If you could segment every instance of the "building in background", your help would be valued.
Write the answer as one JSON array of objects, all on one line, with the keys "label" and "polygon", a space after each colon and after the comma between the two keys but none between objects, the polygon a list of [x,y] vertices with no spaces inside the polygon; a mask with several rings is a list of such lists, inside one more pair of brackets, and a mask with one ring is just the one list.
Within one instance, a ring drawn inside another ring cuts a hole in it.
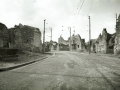
[{"label": "building in background", "polygon": [[90,48],[91,52],[96,52],[96,48],[95,43],[96,43],[96,39],[91,39],[90,44],[91,47]]},{"label": "building in background", "polygon": [[68,50],[66,51],[70,50],[70,45],[69,40],[64,40],[62,36],[61,35],[59,39],[58,37],[58,43],[57,50]]},{"label": "building in background", "polygon": [[71,43],[71,47],[72,51],[84,51],[85,49],[85,41],[83,38],[82,40],[79,34],[75,35],[74,34],[71,36],[71,40],[69,36],[68,40],[64,40],[63,37],[60,36],[59,40],[58,38],[58,46],[59,50],[70,50],[70,41]]},{"label": "building in background", "polygon": [[[79,34],[75,35],[73,34],[71,37],[72,52],[73,51],[84,51],[85,49],[85,40],[83,38],[82,40]],[[70,38],[68,39],[69,41],[70,43]]]},{"label": "building in background", "polygon": [[50,50],[52,51],[53,50],[57,50],[57,47],[58,43],[54,41],[51,40],[50,43]]}]

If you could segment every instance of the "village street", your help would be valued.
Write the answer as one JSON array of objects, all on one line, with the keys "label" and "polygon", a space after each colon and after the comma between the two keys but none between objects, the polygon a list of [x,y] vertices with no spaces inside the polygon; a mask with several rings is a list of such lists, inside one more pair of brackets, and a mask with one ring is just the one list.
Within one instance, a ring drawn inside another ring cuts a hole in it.
[{"label": "village street", "polygon": [[11,70],[3,72],[0,72],[0,90],[120,90],[120,59],[118,58],[112,57],[105,55],[99,54],[95,54],[93,53],[89,55],[88,53],[73,52],[61,51],[57,51],[59,52],[54,52],[55,54],[54,56],[43,60],[26,66]]}]

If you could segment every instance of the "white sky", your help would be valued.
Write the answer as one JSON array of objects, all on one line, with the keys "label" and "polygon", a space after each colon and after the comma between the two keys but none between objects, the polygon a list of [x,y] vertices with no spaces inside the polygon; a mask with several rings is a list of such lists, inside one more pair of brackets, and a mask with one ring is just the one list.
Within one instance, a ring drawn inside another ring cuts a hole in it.
[{"label": "white sky", "polygon": [[[52,27],[53,31],[53,39],[54,41],[58,41],[58,38],[61,34],[66,40],[70,35],[70,33],[68,27],[71,27],[72,33],[73,35],[73,30],[75,30],[75,34],[80,34],[81,38],[85,38],[85,41],[88,41],[89,37],[88,30],[89,30],[88,23],[89,25],[88,15],[92,16],[91,17],[91,37],[92,39],[96,39],[101,32],[102,32],[103,28],[106,28],[109,34],[110,33],[114,33],[115,31],[115,26],[116,18],[115,14],[117,13],[118,15],[120,12],[120,0],[93,0],[91,11],[90,8],[92,0],[48,0],[0,0],[0,22],[5,24],[8,28],[14,27],[14,25],[18,25],[20,23],[24,25],[28,25],[39,28],[41,32],[42,33],[43,33],[44,25],[44,19],[46,19],[46,39],[47,41],[50,40],[50,31],[49,27]],[[75,17],[83,1],[84,1],[84,3],[73,25],[73,22]],[[81,1],[79,8],[78,6],[80,1]],[[90,10],[90,14],[89,12]]]}]

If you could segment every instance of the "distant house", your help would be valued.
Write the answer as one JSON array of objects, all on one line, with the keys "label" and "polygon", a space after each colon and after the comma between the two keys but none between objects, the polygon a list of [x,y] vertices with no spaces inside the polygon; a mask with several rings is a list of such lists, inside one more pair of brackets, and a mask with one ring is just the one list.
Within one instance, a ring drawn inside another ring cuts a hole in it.
[{"label": "distant house", "polygon": [[91,39],[90,44],[91,48],[90,48],[92,52],[96,52],[96,48],[95,43],[96,43],[96,39]]},{"label": "distant house", "polygon": [[[85,47],[87,51],[88,52],[90,48],[90,52],[96,52],[96,39],[91,39],[89,44],[89,41],[85,44]],[[89,47],[91,47],[89,48]],[[90,44],[90,45],[89,45]]]},{"label": "distant house", "polygon": [[120,14],[119,14],[116,24],[116,34],[115,41],[114,50],[114,54],[120,54]]},{"label": "distant house", "polygon": [[50,51],[51,47],[50,49],[50,42],[45,42],[45,52],[46,52]]},{"label": "distant house", "polygon": [[50,50],[57,50],[57,42],[51,40],[50,43]]},{"label": "distant house", "polygon": [[[85,40],[83,38],[82,40],[79,34],[75,35],[73,34],[71,37],[72,50],[75,51],[73,50],[77,51],[81,51],[85,50]],[[70,37],[69,40],[70,42]]]},{"label": "distant house", "polygon": [[39,52],[43,51],[42,50],[41,34],[40,30],[37,28],[26,25],[19,24],[18,27],[16,24],[14,28],[10,28],[9,30],[10,42],[10,48],[14,48],[21,49],[24,51]]},{"label": "distant house", "polygon": [[57,50],[68,50],[66,51],[70,50],[69,40],[68,42],[68,40],[64,40],[62,36],[61,35],[59,39],[58,37],[58,43]]},{"label": "distant house", "polygon": [[[71,40],[69,36],[68,40],[64,40],[63,37],[60,36],[60,38],[58,39],[58,47],[57,47],[57,50],[59,48],[59,50],[70,50],[70,44],[71,44],[71,49],[72,49],[72,51],[84,51],[85,50],[85,40],[80,38],[81,38],[79,34],[75,35],[74,34],[71,36]],[[71,42],[71,43],[70,43]]]}]

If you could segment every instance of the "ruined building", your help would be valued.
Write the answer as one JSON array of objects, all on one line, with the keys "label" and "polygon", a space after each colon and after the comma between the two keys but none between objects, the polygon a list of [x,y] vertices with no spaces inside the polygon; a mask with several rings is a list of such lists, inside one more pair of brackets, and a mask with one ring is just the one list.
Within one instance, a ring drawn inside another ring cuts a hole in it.
[{"label": "ruined building", "polygon": [[24,51],[39,52],[41,52],[42,48],[41,35],[41,33],[39,29],[37,28],[26,25],[18,24],[20,25],[15,25],[15,27],[14,28],[10,28],[9,31],[9,39],[10,43],[9,48],[22,49]]},{"label": "ruined building", "polygon": [[57,45],[58,45],[56,41],[52,41],[51,39],[50,44],[50,50],[57,50]]},{"label": "ruined building", "polygon": [[120,54],[120,14],[119,16],[116,23],[116,34],[115,41],[114,50],[114,54]]},{"label": "ruined building", "polygon": [[68,40],[64,40],[62,36],[61,35],[59,39],[58,37],[58,43],[57,50],[70,50],[70,44]]},{"label": "ruined building", "polygon": [[95,48],[96,39],[91,39],[90,44],[91,48],[90,46],[90,50],[93,52],[96,52],[96,46]]},{"label": "ruined building", "polygon": [[102,32],[102,35],[100,34],[96,41],[95,45],[96,51],[96,52],[100,52],[105,54],[108,53],[114,53],[114,42],[115,34],[111,34],[107,33],[107,31],[105,27]]},{"label": "ruined building", "polygon": [[[79,51],[81,51],[85,50],[85,40],[83,38],[82,40],[79,34],[75,35],[74,34],[71,36],[71,40],[72,50]],[[70,43],[70,39],[69,37],[69,41]]]},{"label": "ruined building", "polygon": [[69,41],[68,40],[64,40],[62,36],[61,35],[59,39],[58,37],[58,42],[59,44],[63,44],[68,45],[69,43]]},{"label": "ruined building", "polygon": [[[96,52],[96,46],[95,45],[96,44],[96,39],[92,39],[90,40],[90,43],[89,43],[89,41],[85,44],[85,48],[87,52],[89,52],[89,49],[90,49],[91,52]],[[89,44],[91,44],[89,45]],[[90,47],[90,48],[89,48]]]},{"label": "ruined building", "polygon": [[74,34],[71,36],[71,40],[69,36],[68,40],[64,40],[63,37],[60,36],[59,40],[58,38],[59,49],[62,50],[70,50],[70,41],[71,43],[71,47],[72,51],[81,51],[85,50],[85,41],[83,38],[82,40],[79,34],[75,35]]},{"label": "ruined building", "polygon": [[0,23],[0,48],[8,48],[9,47],[9,43],[8,30],[6,26],[4,24]]}]

